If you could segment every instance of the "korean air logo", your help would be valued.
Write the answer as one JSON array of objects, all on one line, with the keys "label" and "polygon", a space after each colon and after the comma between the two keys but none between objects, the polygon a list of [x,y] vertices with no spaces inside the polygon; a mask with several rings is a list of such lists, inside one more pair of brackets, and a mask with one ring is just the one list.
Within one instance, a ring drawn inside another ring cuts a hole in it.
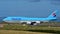
[{"label": "korean air logo", "polygon": [[56,17],[56,15],[57,14],[53,13],[53,17]]},{"label": "korean air logo", "polygon": [[12,20],[21,20],[21,18],[12,18]]}]

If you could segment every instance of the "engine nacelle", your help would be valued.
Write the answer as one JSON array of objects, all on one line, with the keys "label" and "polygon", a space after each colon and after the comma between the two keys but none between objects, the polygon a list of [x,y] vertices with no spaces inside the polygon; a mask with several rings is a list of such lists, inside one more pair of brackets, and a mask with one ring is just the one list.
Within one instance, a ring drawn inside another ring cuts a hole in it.
[{"label": "engine nacelle", "polygon": [[31,22],[31,25],[36,25],[40,24],[40,21],[35,21]]},{"label": "engine nacelle", "polygon": [[21,21],[22,24],[27,24],[32,25],[36,25],[40,24],[40,21]]},{"label": "engine nacelle", "polygon": [[35,22],[40,24],[40,21],[37,21]]},{"label": "engine nacelle", "polygon": [[27,21],[27,24],[31,24],[31,22],[29,21]]}]

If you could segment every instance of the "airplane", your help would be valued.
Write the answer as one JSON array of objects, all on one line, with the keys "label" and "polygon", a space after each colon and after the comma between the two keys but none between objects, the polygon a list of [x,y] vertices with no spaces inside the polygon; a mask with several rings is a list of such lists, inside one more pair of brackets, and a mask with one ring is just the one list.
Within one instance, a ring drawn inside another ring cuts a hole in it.
[{"label": "airplane", "polygon": [[32,25],[36,25],[41,23],[42,22],[48,21],[57,20],[56,15],[56,13],[59,11],[55,10],[54,12],[47,17],[45,18],[36,18],[24,17],[7,17],[3,19],[4,22],[13,23],[24,23]]}]

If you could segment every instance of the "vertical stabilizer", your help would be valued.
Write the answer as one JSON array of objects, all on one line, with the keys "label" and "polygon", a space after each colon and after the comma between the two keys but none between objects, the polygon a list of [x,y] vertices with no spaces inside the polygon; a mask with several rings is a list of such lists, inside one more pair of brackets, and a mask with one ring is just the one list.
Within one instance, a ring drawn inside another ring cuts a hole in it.
[{"label": "vertical stabilizer", "polygon": [[48,16],[48,18],[56,18],[56,15],[58,11],[56,9],[53,13]]}]

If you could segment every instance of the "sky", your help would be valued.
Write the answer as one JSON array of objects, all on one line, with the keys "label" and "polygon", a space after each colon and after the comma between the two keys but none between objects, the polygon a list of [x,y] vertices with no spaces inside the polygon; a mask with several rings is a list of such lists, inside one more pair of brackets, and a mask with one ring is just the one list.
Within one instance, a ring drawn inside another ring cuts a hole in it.
[{"label": "sky", "polygon": [[[56,10],[60,11],[60,4],[60,0],[0,0],[0,17],[15,16],[19,16],[30,17],[45,17],[49,16],[49,14],[53,12],[55,10]],[[60,13],[59,11],[58,17],[60,14]]]}]

